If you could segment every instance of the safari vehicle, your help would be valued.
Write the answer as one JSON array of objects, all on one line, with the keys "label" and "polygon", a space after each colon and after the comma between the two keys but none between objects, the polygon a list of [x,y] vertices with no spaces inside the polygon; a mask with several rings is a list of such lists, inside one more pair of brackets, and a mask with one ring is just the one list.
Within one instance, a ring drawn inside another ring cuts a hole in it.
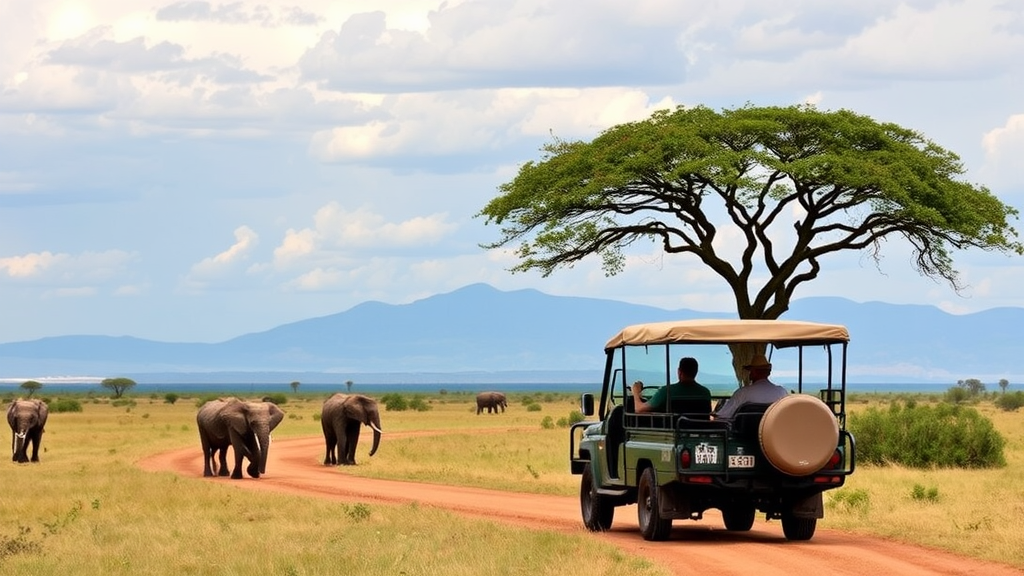
[{"label": "safari vehicle", "polygon": [[[637,503],[639,529],[646,540],[667,540],[674,519],[701,520],[706,509],[720,509],[727,531],[750,531],[758,511],[768,519],[780,519],[787,540],[811,540],[819,517],[823,517],[823,491],[840,487],[854,470],[855,440],[846,429],[845,403],[848,332],[844,326],[797,321],[771,320],[689,320],[635,325],[624,328],[607,342],[603,385],[596,407],[597,422],[590,419],[573,425],[570,434],[571,472],[581,476],[580,502],[584,525],[592,531],[609,530],[617,507]],[[641,397],[646,401],[659,387],[676,381],[676,365],[682,356],[696,357],[700,366],[697,378],[721,404],[736,387],[738,367],[762,350],[773,364],[771,380],[789,389],[791,394],[769,405],[742,404],[730,420],[716,420],[708,412],[690,412],[686,402],[667,400],[672,413],[634,413],[630,382],[645,382]],[[582,413],[587,417],[595,416],[595,395],[582,395]]]}]

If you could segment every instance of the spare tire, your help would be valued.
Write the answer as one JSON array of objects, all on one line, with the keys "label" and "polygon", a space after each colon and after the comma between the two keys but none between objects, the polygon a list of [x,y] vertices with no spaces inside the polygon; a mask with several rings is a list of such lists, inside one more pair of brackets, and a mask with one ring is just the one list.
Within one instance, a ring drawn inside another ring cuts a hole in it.
[{"label": "spare tire", "polygon": [[815,396],[804,394],[791,394],[773,403],[765,412],[759,427],[759,440],[763,453],[771,465],[781,472],[793,476],[806,476],[818,471],[829,461],[837,447],[839,435],[838,420],[827,405]]}]

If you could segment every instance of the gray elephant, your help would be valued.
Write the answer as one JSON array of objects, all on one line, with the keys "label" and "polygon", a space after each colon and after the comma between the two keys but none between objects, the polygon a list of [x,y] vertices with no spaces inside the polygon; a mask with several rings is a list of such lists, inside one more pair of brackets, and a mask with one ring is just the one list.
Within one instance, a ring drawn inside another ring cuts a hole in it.
[{"label": "gray elephant", "polygon": [[321,414],[321,423],[325,439],[326,448],[325,465],[356,465],[355,456],[361,425],[369,426],[373,431],[373,442],[369,455],[373,456],[378,449],[382,432],[378,404],[374,399],[361,395],[349,395],[336,393],[324,401]]},{"label": "gray elephant", "polygon": [[197,412],[197,422],[203,451],[204,465],[204,476],[214,476],[214,456],[220,450],[220,464],[218,475],[227,476],[226,450],[229,445],[234,449],[234,467],[230,475],[234,479],[242,478],[242,458],[250,460],[245,472],[255,479],[265,473],[271,438],[270,434],[284,418],[284,412],[275,404],[267,402],[247,402],[234,398],[223,398],[206,402]]},{"label": "gray elephant", "polygon": [[485,407],[488,413],[498,413],[499,407],[502,413],[507,407],[507,399],[504,393],[494,391],[480,392],[476,397],[477,405],[477,414],[480,415]]},{"label": "gray elephant", "polygon": [[[7,420],[12,430],[12,460],[20,463],[29,462],[39,462],[39,450],[42,436],[48,416],[48,405],[40,399],[18,400],[12,401],[7,412]],[[28,444],[32,444],[32,450],[31,457],[28,456]]]}]

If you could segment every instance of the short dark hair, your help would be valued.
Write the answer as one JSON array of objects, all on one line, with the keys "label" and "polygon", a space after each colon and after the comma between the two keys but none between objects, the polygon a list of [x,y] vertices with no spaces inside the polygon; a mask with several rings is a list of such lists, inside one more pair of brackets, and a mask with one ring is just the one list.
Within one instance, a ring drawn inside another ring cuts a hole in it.
[{"label": "short dark hair", "polygon": [[698,372],[698,363],[696,359],[691,357],[684,357],[680,359],[678,368],[685,374],[692,377],[696,376]]}]

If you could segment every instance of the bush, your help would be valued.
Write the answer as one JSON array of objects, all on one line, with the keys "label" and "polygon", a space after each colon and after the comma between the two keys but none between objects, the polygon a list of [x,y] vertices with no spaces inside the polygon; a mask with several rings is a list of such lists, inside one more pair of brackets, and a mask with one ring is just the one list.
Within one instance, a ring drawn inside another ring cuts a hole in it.
[{"label": "bush", "polygon": [[934,406],[906,406],[894,401],[887,410],[870,407],[865,412],[850,414],[850,429],[857,441],[858,458],[861,463],[880,464],[896,463],[917,468],[939,467],[954,468],[984,468],[1005,466],[1004,448],[1005,440],[995,429],[992,423],[972,407],[943,403]]},{"label": "bush", "polygon": [[531,403],[526,406],[526,410],[529,412],[541,411],[542,410],[542,406],[540,404],[536,403]]},{"label": "bush", "polygon": [[49,411],[54,413],[75,412],[82,412],[83,410],[81,403],[77,400],[72,398],[62,398],[48,404]]},{"label": "bush", "polygon": [[550,415],[543,417],[541,424],[542,429],[553,429],[555,426],[553,419]]},{"label": "bush", "polygon": [[270,402],[278,406],[283,405],[287,403],[287,396],[282,393],[274,393],[264,396],[262,399],[263,402]]},{"label": "bush", "polygon": [[1015,411],[1024,405],[1024,391],[1018,391],[1008,394],[1000,394],[998,398],[995,399],[994,404],[999,408],[1005,411]]},{"label": "bush", "polygon": [[176,403],[177,399],[179,399],[179,395],[173,392],[165,394],[164,399],[165,403],[172,404],[172,405]]},{"label": "bush", "polygon": [[389,393],[382,396],[380,401],[385,405],[386,410],[391,411],[403,411],[409,409],[409,404],[405,398],[401,395],[396,393]]},{"label": "bush", "polygon": [[424,399],[421,395],[415,395],[408,403],[409,408],[420,412],[424,411],[428,411],[432,409],[432,408]]}]

